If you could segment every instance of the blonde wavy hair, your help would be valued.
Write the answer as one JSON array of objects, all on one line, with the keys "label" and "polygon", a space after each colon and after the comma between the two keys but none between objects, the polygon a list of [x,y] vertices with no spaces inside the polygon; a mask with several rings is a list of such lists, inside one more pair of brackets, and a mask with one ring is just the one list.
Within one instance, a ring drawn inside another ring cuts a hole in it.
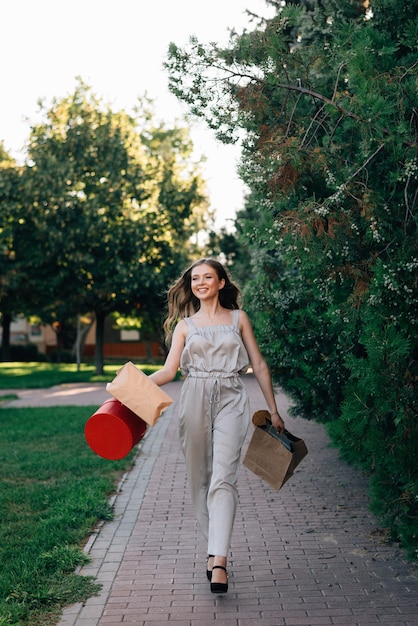
[{"label": "blonde wavy hair", "polygon": [[163,326],[167,344],[170,342],[175,325],[179,320],[192,315],[198,311],[200,307],[200,300],[194,296],[191,287],[191,275],[194,269],[199,265],[206,264],[212,267],[216,271],[217,275],[220,280],[224,279],[225,283],[224,287],[219,292],[219,299],[221,306],[230,310],[239,309],[239,301],[241,297],[241,292],[237,285],[233,283],[225,267],[218,261],[212,258],[203,258],[194,262],[191,266],[186,269],[182,275],[169,289],[167,293],[167,298],[168,314]]}]

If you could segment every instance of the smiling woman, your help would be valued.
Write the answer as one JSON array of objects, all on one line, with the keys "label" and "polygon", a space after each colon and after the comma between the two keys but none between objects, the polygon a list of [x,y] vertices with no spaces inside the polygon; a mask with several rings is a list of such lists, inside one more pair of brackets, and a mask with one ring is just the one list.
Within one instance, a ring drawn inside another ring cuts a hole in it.
[{"label": "smiling woman", "polygon": [[[172,380],[179,367],[185,377],[179,403],[180,440],[185,458],[192,502],[197,520],[208,545],[207,575],[212,593],[226,593],[228,589],[227,561],[237,504],[237,482],[240,454],[249,423],[249,404],[245,387],[241,377],[250,364],[270,410],[272,425],[282,433],[285,425],[278,412],[269,370],[258,348],[250,322],[245,312],[239,309],[240,292],[221,263],[214,259],[205,258],[197,261],[183,273],[167,293],[169,314],[165,324],[166,333],[171,339],[171,347],[163,368],[150,376],[157,385],[163,385]],[[171,336],[172,324],[176,325]]]}]

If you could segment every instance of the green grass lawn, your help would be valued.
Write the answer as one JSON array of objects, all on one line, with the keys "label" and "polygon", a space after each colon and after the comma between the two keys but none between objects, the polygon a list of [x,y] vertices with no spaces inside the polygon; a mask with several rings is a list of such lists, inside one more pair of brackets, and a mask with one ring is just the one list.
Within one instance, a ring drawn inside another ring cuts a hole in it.
[{"label": "green grass lawn", "polygon": [[[100,376],[95,374],[95,366],[92,364],[81,364],[79,372],[75,363],[67,364],[61,364],[41,362],[5,362],[0,364],[0,391],[3,389],[12,389],[47,388],[58,384],[84,382],[108,382],[113,379],[117,371],[121,368],[124,363],[108,365],[104,365],[104,375]],[[135,363],[144,373],[149,374],[162,366]]]},{"label": "green grass lawn", "polygon": [[[48,408],[9,408],[1,389],[37,388],[47,387],[61,383],[103,381],[111,380],[121,365],[107,366],[105,377],[95,377],[93,366],[83,366],[80,372],[76,372],[76,366],[39,363],[0,363],[0,626],[52,626],[58,622],[63,607],[84,600],[98,592],[99,588],[94,579],[76,574],[75,569],[89,559],[82,549],[87,539],[100,520],[108,520],[113,518],[109,500],[124,473],[132,466],[134,453],[120,461],[108,461],[96,455],[88,446],[84,437],[84,426],[89,417],[97,410],[97,406],[83,407],[63,406]],[[143,368],[145,372],[153,371],[152,366]]]},{"label": "green grass lawn", "polygon": [[111,520],[112,512],[108,502],[123,473],[131,467],[133,454],[120,461],[108,461],[94,454],[84,439],[84,424],[98,407],[87,407],[24,408],[16,409],[4,407],[0,409],[0,625],[29,626],[56,624],[63,606],[84,600],[97,592],[98,587],[93,579],[74,574],[75,567],[86,562],[87,557],[81,548],[99,520]]}]

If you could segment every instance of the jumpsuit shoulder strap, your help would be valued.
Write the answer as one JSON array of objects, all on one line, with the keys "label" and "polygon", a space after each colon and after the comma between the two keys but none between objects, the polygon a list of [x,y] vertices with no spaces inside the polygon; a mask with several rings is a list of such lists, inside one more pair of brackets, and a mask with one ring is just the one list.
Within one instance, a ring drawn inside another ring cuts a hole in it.
[{"label": "jumpsuit shoulder strap", "polygon": [[235,309],[232,311],[233,317],[232,316],[233,322],[233,327],[237,329],[238,331],[239,327],[238,325],[239,321],[239,309]]},{"label": "jumpsuit shoulder strap", "polygon": [[190,317],[185,317],[184,319],[186,322],[188,326],[189,331],[193,331],[196,328],[193,322]]}]

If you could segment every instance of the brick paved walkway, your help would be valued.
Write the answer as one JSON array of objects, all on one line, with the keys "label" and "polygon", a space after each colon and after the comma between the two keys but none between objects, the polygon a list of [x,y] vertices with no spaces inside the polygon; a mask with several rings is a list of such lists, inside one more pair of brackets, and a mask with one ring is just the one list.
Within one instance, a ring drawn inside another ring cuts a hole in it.
[{"label": "brick paved walkway", "polygon": [[[115,499],[115,520],[102,526],[86,547],[93,561],[79,573],[94,575],[103,586],[101,595],[65,610],[59,626],[106,626],[113,625],[156,626],[166,624],[186,626],[206,626],[215,622],[223,626],[325,626],[418,625],[418,580],[400,550],[383,542],[376,521],[368,510],[366,478],[339,459],[337,450],[331,447],[322,426],[297,418],[285,418],[288,429],[306,440],[309,452],[290,481],[277,493],[242,466],[239,481],[240,500],[229,561],[229,592],[223,596],[211,595],[205,573],[205,547],[194,520],[187,489],[184,462],[178,445],[176,408],[174,404],[148,433],[141,444],[135,467],[125,478]],[[253,409],[266,408],[255,380],[250,376],[245,378]],[[164,388],[174,398],[178,397],[181,383],[172,383]],[[278,400],[281,411],[286,411],[286,398],[280,395]]]}]

